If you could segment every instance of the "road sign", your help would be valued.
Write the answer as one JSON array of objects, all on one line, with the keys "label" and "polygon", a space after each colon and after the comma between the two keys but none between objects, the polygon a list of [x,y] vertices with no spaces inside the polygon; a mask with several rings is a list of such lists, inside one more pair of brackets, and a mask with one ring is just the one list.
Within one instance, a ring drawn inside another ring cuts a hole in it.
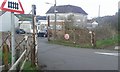
[{"label": "road sign", "polygon": [[0,8],[0,9],[4,11],[15,12],[22,14],[24,14],[24,10],[20,1],[20,0],[11,1],[7,0],[4,0]]},{"label": "road sign", "polygon": [[65,34],[64,37],[67,41],[69,38],[69,34]]}]

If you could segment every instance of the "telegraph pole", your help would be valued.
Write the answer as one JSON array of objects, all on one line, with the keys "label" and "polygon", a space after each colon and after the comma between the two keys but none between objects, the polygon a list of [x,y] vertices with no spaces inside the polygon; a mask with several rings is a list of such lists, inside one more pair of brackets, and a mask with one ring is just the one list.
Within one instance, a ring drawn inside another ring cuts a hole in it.
[{"label": "telegraph pole", "polygon": [[55,29],[54,34],[54,41],[56,38],[56,22],[57,18],[56,13],[57,12],[56,7],[56,0],[55,1],[54,8],[55,20],[55,26],[54,31]]},{"label": "telegraph pole", "polygon": [[98,17],[100,17],[100,4],[99,6],[98,13]]},{"label": "telegraph pole", "polygon": [[35,22],[36,18],[35,20],[36,10],[36,5],[32,5],[32,16],[33,28],[33,46],[31,50],[32,53],[31,54],[32,65],[35,66],[35,55],[36,57],[35,53],[36,49],[36,45],[35,38],[36,40],[35,36],[36,32],[35,26]]},{"label": "telegraph pole", "polygon": [[50,16],[48,16],[47,19],[48,21],[47,32],[48,41],[50,41]]}]

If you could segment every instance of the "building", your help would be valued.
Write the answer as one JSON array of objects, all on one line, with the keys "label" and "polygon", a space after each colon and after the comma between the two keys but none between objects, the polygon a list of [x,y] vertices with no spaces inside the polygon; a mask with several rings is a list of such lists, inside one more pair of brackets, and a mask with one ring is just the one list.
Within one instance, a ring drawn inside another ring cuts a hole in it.
[{"label": "building", "polygon": [[47,30],[47,24],[48,26],[47,17],[45,16],[36,16],[38,22],[37,23],[37,32],[40,33],[38,32],[42,32],[46,30]]},{"label": "building", "polygon": [[98,26],[98,24],[95,20],[93,23],[92,21],[92,28],[94,28]]},{"label": "building", "polygon": [[[11,31],[11,25],[12,27],[11,20],[11,12],[0,11],[0,32],[6,32]],[[18,23],[19,19],[15,16],[14,17],[15,21],[14,19],[15,27],[16,28],[20,25]]]},{"label": "building", "polygon": [[[87,23],[87,15],[88,15],[81,7],[70,5],[59,5],[61,6],[56,6],[56,11],[54,6],[52,6],[46,13],[47,16],[50,16],[50,19],[51,25],[54,24],[55,16],[55,11],[56,13],[57,17],[56,15],[57,19],[56,17],[57,22],[59,22],[58,21],[62,23],[66,21],[65,20],[70,18],[71,17],[72,18],[74,22],[73,21],[73,25],[79,27],[77,26],[81,27],[85,27]],[[58,23],[57,23],[56,23],[56,27],[60,28],[59,27],[61,26],[57,26]]]},{"label": "building", "polygon": [[97,27],[98,26],[98,22],[96,20],[92,19],[93,20],[87,20],[87,26],[85,26],[89,29],[92,29]]},{"label": "building", "polygon": [[32,15],[30,14],[16,14],[16,17],[20,18],[19,19],[19,28],[22,29],[27,33],[33,33],[33,28],[32,19]]},{"label": "building", "polygon": [[22,29],[27,33],[33,33],[33,30],[32,21],[19,21],[20,27],[18,28]]}]

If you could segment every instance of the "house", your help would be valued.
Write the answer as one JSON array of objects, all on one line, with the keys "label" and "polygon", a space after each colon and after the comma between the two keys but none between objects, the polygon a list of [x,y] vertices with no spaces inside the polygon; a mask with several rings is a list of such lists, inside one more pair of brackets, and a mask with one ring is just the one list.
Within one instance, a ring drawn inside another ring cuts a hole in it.
[{"label": "house", "polygon": [[93,20],[87,20],[87,26],[85,26],[89,29],[92,29],[98,26],[98,22],[96,20],[92,19]]},{"label": "house", "polygon": [[22,29],[27,33],[33,33],[33,30],[32,21],[19,21],[20,27],[18,28]]},{"label": "house", "polygon": [[[61,23],[66,22],[64,21],[70,17],[72,17],[72,18],[74,21],[73,25],[79,27],[77,26],[81,27],[85,27],[87,23],[87,15],[88,15],[81,7],[70,5],[59,5],[61,6],[56,6],[56,13],[57,17],[56,15],[57,19],[56,17],[57,21],[57,23],[59,21],[60,22],[61,20]],[[50,16],[50,22],[55,20],[55,8],[53,5],[46,13],[47,16]],[[57,24],[56,22],[56,27],[57,25],[58,23]],[[53,21],[52,24],[54,24]]]},{"label": "house", "polygon": [[[6,32],[11,31],[11,25],[12,27],[11,22],[11,13],[10,12],[0,11],[0,32]],[[19,20],[15,15],[14,17],[15,21],[14,19],[15,23],[14,21],[15,25],[15,28],[19,27],[18,26],[18,22]]]},{"label": "house", "polygon": [[95,28],[95,27],[99,25],[98,24],[95,20],[93,23],[92,21],[92,27]]}]

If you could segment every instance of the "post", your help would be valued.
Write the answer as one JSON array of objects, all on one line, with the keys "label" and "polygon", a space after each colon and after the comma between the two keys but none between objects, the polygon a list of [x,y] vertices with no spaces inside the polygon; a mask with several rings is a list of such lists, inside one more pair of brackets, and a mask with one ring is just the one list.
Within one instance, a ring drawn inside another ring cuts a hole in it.
[{"label": "post", "polygon": [[14,64],[15,60],[15,29],[14,16],[14,12],[12,12],[11,15],[11,41],[12,53],[12,66]]},{"label": "post", "polygon": [[98,17],[100,17],[100,4],[99,6],[98,13]]},{"label": "post", "polygon": [[56,38],[56,18],[57,20],[56,11],[56,0],[55,1],[54,8],[55,20],[54,31],[54,41]]},{"label": "post", "polygon": [[94,48],[96,47],[95,35],[94,31],[92,31],[90,32],[91,36],[91,43]]},{"label": "post", "polygon": [[32,65],[35,66],[35,50],[36,46],[35,39],[35,17],[36,13],[35,9],[36,11],[36,6],[34,5],[32,5],[32,16],[33,28],[33,46],[31,50],[32,50],[31,53],[32,51],[31,55],[32,53],[31,57],[32,55]]},{"label": "post", "polygon": [[5,65],[3,70],[5,70],[5,72],[7,72],[9,68],[8,66],[9,54],[9,47],[6,43],[6,41],[3,45],[3,64]]},{"label": "post", "polygon": [[48,16],[47,19],[48,21],[47,32],[48,41],[50,41],[50,30],[49,32],[50,28],[50,16]]}]

